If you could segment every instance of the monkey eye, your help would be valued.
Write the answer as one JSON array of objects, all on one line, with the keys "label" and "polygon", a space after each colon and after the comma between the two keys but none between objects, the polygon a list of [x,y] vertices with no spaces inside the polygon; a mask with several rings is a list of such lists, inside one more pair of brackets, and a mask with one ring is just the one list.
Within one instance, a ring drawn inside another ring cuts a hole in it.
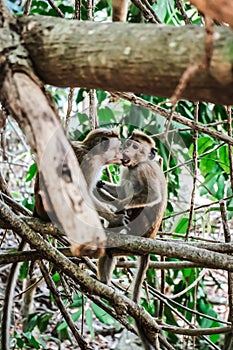
[{"label": "monkey eye", "polygon": [[125,146],[126,147],[130,147],[131,143],[131,141],[126,141]]},{"label": "monkey eye", "polygon": [[133,149],[138,150],[139,149],[138,145],[134,144],[133,145]]}]

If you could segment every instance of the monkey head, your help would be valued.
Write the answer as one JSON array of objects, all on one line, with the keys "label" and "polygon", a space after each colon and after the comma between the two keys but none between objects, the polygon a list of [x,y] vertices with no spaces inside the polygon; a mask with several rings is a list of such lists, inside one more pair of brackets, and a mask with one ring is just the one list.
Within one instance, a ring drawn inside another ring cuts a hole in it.
[{"label": "monkey head", "polygon": [[103,164],[107,165],[108,164],[122,164],[122,159],[123,157],[121,151],[121,142],[119,136],[119,129],[115,128],[111,129],[102,128],[98,128],[90,132],[86,138],[84,139],[83,143],[89,150],[89,156],[100,156],[102,160]]},{"label": "monkey head", "polygon": [[155,144],[153,139],[142,132],[138,131],[139,130],[134,130],[131,136],[126,140],[124,145],[123,148],[123,157],[122,164],[126,167],[134,167],[139,163],[154,159],[156,154]]}]

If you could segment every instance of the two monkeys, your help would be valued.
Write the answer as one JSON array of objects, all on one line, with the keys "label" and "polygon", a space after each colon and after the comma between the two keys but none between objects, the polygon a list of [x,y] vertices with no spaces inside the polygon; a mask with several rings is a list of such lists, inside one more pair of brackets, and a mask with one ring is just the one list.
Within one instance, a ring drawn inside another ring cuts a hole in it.
[{"label": "two monkeys", "polygon": [[[161,169],[158,165],[155,160],[156,151],[153,139],[142,132],[135,130],[129,138],[124,143],[121,151],[121,142],[119,138],[119,131],[116,129],[108,129],[100,128],[90,132],[83,142],[75,142],[71,143],[73,149],[77,157],[86,180],[90,195],[100,216],[107,220],[109,228],[120,231],[123,227],[129,234],[151,238],[154,238],[160,226],[164,212],[166,208],[167,196],[167,189],[165,177]],[[109,283],[115,264],[114,256],[112,255],[111,248],[107,248],[105,256],[99,259],[98,268],[98,278],[105,283]],[[133,290],[133,300],[138,303],[141,287],[148,267],[149,259],[149,255],[147,254],[140,257]],[[123,164],[120,183],[117,185],[100,181],[102,170],[108,164]],[[35,186],[35,202],[34,215],[47,221],[48,217],[42,202],[39,191],[39,176],[37,175]],[[145,348],[150,349],[150,345],[146,335],[146,331],[137,324],[138,331]]]}]

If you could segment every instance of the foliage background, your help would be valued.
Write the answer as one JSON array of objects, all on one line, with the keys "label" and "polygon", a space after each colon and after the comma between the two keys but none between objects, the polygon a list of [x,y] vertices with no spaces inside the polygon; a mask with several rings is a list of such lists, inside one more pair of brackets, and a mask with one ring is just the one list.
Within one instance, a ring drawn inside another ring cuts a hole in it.
[{"label": "foliage background", "polygon": [[[213,135],[192,130],[185,125],[172,121],[165,140],[166,119],[151,110],[148,103],[162,107],[169,112],[172,107],[170,100],[159,97],[140,95],[144,102],[144,107],[140,107],[126,100],[117,98],[104,91],[91,92],[87,89],[63,89],[47,86],[58,108],[64,126],[68,125],[69,139],[81,140],[90,128],[90,109],[96,106],[98,124],[107,126],[120,125],[123,138],[136,127],[154,136],[168,184],[168,205],[160,238],[167,240],[218,242],[225,241],[223,226],[224,220],[220,207],[220,202],[224,203],[226,211],[228,228],[232,233],[232,205],[233,171],[231,146],[216,138],[215,131],[232,136],[232,108],[201,102],[179,101],[175,110],[183,116],[205,126],[212,131]],[[147,287],[142,294],[142,304],[153,316],[161,318],[167,325],[191,328],[212,328],[231,324],[232,320],[228,315],[230,299],[227,294],[232,288],[228,284],[230,273],[212,270],[197,264],[190,264],[152,254],[151,259],[155,267],[158,262],[165,263],[174,262],[173,268],[151,268],[147,274]],[[77,348],[77,340],[69,329],[44,282],[38,264],[34,262],[26,261],[20,265],[18,281],[15,288],[14,311],[14,321],[11,328],[11,346],[15,349],[31,348],[40,349],[67,347]],[[122,326],[94,300],[84,296],[74,282],[53,266],[49,271],[63,304],[69,312],[74,323],[78,324],[91,349],[98,348],[119,348],[118,333],[122,335]],[[33,183],[36,170],[33,156],[18,126],[12,118],[8,117],[6,124],[1,127],[1,172],[7,182],[9,190],[15,201],[32,211],[33,205]],[[148,10],[152,9],[162,23],[175,26],[184,26],[189,22],[196,25],[203,25],[203,17],[187,2],[168,0],[159,0],[156,3],[150,0]],[[209,336],[202,335],[195,337],[168,332],[164,334],[175,349],[230,349],[227,338],[217,332]],[[73,21],[75,13],[73,1],[40,1],[32,0],[30,14],[50,16],[62,16]],[[117,268],[114,273],[114,282],[126,291],[135,268],[135,257],[129,259],[134,268]],[[97,1],[93,9],[93,21],[111,21],[112,1]],[[2,230],[1,246],[2,252],[16,251],[18,240],[11,232]],[[25,290],[27,280],[37,282],[33,288],[34,296],[33,310],[22,310],[19,305],[25,302]],[[149,17],[142,13],[133,1],[129,6],[127,21],[136,23],[147,22]],[[23,14],[26,3],[17,1],[8,1],[8,5],[15,15]],[[80,20],[90,19],[87,9],[91,3],[87,1],[81,1]],[[1,278],[4,285],[9,269],[8,265],[2,265]],[[110,169],[115,182],[119,177],[119,168],[113,165]],[[76,259],[77,263],[86,269],[91,267],[84,259]],[[1,298],[4,298],[5,288],[0,287]],[[139,2],[145,6],[146,0]],[[90,101],[94,93],[94,103]]]}]

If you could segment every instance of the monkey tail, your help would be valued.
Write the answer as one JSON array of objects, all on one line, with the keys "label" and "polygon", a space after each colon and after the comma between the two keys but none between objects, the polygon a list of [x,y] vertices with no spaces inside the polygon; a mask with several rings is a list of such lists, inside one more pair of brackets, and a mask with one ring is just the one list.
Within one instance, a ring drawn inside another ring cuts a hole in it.
[{"label": "monkey tail", "polygon": [[145,254],[147,255],[142,255],[139,259],[138,269],[136,275],[135,281],[133,289],[133,301],[136,303],[138,303],[140,298],[140,294],[142,286],[145,276],[146,272],[148,268],[150,256],[149,254]]},{"label": "monkey tail", "polygon": [[98,260],[98,276],[97,276],[100,281],[106,284],[109,284],[115,265],[115,257],[111,254],[109,249],[106,249],[106,255],[105,255]]},{"label": "monkey tail", "polygon": [[[133,289],[133,295],[132,297],[134,302],[138,304],[139,302],[141,289],[149,263],[150,257],[149,253],[140,257],[139,264]],[[143,344],[145,350],[153,350],[155,349],[151,344],[146,334],[146,330],[143,328],[139,318],[139,320],[135,321],[136,327],[140,338]]]}]

